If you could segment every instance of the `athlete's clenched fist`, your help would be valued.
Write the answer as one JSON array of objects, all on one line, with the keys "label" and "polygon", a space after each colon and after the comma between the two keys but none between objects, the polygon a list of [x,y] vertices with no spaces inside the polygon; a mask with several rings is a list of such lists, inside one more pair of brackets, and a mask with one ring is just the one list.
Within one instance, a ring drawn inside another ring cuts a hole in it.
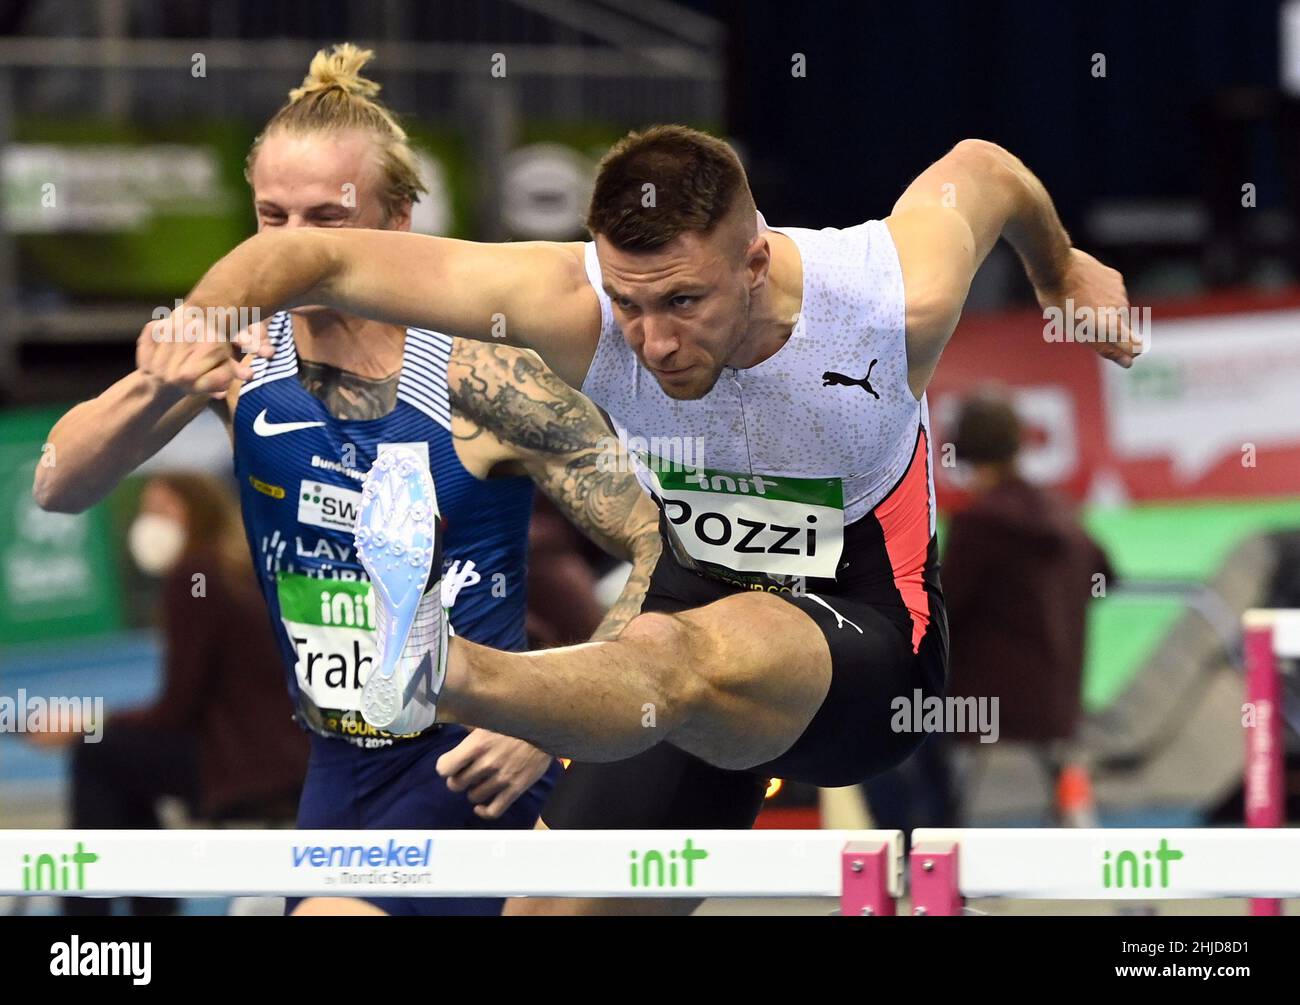
[{"label": "athlete's clenched fist", "polygon": [[1040,306],[1058,311],[1071,331],[1081,318],[1086,318],[1093,329],[1091,338],[1078,340],[1091,341],[1097,354],[1126,368],[1131,367],[1135,359],[1146,347],[1143,342],[1144,333],[1130,325],[1130,305],[1122,274],[1077,248],[1071,248],[1065,268],[1055,288],[1036,290]]},{"label": "athlete's clenched fist", "polygon": [[269,350],[260,322],[239,330],[236,320],[225,312],[213,311],[200,313],[194,308],[179,308],[166,318],[154,320],[145,325],[137,340],[136,363],[140,372],[183,394],[221,394],[236,380],[247,380],[252,376],[251,359],[243,357],[245,352],[266,355]]}]

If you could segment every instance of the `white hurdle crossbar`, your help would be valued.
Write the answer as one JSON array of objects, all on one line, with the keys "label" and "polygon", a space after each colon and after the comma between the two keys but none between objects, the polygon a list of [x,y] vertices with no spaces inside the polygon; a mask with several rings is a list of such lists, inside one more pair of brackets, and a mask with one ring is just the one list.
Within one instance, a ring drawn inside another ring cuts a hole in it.
[{"label": "white hurdle crossbar", "polygon": [[1140,900],[1251,897],[1280,898],[1300,896],[1300,830],[1258,830],[1239,828],[1031,829],[953,829],[925,828],[912,831],[911,890],[914,914],[959,915],[964,899],[983,897],[1064,900]]},{"label": "white hurdle crossbar", "polygon": [[891,914],[902,889],[903,837],[901,831],[829,830],[388,831],[140,830],[0,830],[0,895],[111,896],[232,896],[236,895],[349,896],[808,897],[839,897],[845,914]]}]

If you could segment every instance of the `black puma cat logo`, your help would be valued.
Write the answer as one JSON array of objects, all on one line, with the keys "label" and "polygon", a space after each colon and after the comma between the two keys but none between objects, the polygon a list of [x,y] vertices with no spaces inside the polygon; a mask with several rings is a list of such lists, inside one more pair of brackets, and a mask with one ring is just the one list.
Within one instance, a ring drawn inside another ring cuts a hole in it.
[{"label": "black puma cat logo", "polygon": [[861,387],[867,392],[879,400],[880,396],[871,385],[869,380],[872,370],[879,359],[873,359],[870,364],[866,375],[861,378],[851,378],[837,372],[831,371],[824,372],[822,376],[823,386],[842,385],[855,385]]}]

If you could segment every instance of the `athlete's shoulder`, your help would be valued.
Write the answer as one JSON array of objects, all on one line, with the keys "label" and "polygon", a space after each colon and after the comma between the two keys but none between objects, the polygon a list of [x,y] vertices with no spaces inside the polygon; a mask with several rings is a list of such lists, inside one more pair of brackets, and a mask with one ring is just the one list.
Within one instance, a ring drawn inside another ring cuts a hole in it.
[{"label": "athlete's shoulder", "polygon": [[829,227],[818,229],[772,227],[792,240],[799,250],[805,281],[813,291],[826,293],[849,309],[878,315],[881,307],[902,303],[904,288],[898,253],[885,220],[873,219],[848,227]]},{"label": "athlete's shoulder", "polygon": [[546,282],[548,295],[560,297],[586,287],[588,278],[587,259],[587,242],[578,241],[566,242],[544,241],[527,242],[509,242],[499,247],[510,249],[509,255],[522,254],[516,263],[530,270],[530,278]]},{"label": "athlete's shoulder", "polygon": [[886,227],[886,218],[874,218],[846,226],[829,225],[824,227],[807,227],[770,224],[760,215],[759,226],[760,232],[766,230],[793,235],[810,235],[819,236],[829,239],[853,239],[864,240],[878,233],[880,228]]},{"label": "athlete's shoulder", "polygon": [[571,264],[580,270],[585,269],[585,258],[587,245],[595,242],[577,241],[571,242],[553,242],[552,247]]},{"label": "athlete's shoulder", "polygon": [[898,250],[887,219],[872,219],[838,231],[859,259],[874,282],[884,282],[901,287],[902,279]]},{"label": "athlete's shoulder", "polygon": [[871,219],[846,227],[831,226],[820,228],[769,226],[765,229],[784,234],[797,244],[803,256],[814,267],[825,264],[842,265],[850,260],[867,261],[882,256],[894,259],[897,254],[887,221],[883,219]]},{"label": "athlete's shoulder", "polygon": [[[602,285],[601,271],[594,241],[586,242],[570,242],[560,245],[566,264],[566,291],[572,302],[585,302],[588,306],[584,311],[590,311],[592,304],[600,305],[596,312],[602,327],[608,319],[605,315],[605,296]],[[580,307],[578,313],[585,313]]]}]

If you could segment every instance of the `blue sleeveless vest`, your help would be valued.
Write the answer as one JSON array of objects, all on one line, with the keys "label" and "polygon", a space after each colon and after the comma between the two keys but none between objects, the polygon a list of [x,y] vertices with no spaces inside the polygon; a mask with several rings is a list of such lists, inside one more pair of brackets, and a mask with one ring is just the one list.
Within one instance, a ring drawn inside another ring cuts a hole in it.
[{"label": "blue sleeveless vest", "polygon": [[242,388],[234,416],[234,455],[244,521],[258,579],[269,609],[284,658],[288,686],[301,722],[317,733],[341,738],[363,747],[385,747],[400,739],[368,726],[358,713],[360,685],[374,665],[373,612],[369,583],[356,558],[353,530],[362,481],[382,445],[405,444],[427,454],[444,525],[444,575],[461,584],[450,619],[456,635],[506,651],[524,649],[526,551],[533,488],[529,478],[477,479],[461,465],[452,441],[447,369],[453,339],[431,331],[408,328],[396,404],[391,413],[374,420],[339,420],[299,383],[291,314],[281,311],[267,323],[274,356],[253,361],[254,376]]}]

